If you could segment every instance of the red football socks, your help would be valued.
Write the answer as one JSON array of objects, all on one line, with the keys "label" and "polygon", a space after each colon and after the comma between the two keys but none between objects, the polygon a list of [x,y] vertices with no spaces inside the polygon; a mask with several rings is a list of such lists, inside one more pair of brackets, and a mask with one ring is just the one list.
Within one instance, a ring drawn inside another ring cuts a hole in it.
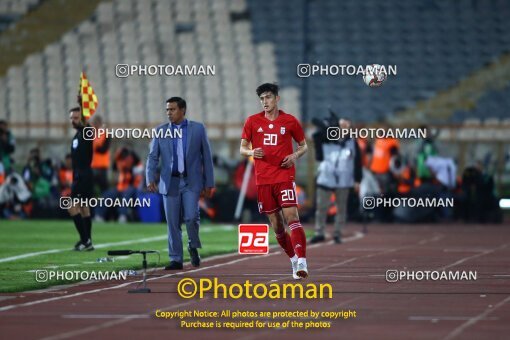
[{"label": "red football socks", "polygon": [[291,230],[291,234],[290,236],[294,250],[295,254],[300,258],[306,258],[306,236],[303,228],[299,220],[288,223]]},{"label": "red football socks", "polygon": [[289,257],[290,258],[292,258],[295,254],[293,246],[293,243],[291,239],[291,237],[285,230],[281,233],[276,235],[276,239],[282,248]]}]

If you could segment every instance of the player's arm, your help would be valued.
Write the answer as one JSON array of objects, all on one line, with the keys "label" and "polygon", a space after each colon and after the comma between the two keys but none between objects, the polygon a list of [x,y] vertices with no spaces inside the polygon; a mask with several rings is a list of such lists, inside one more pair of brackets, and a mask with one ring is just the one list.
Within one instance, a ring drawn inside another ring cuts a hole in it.
[{"label": "player's arm", "polygon": [[306,141],[306,139],[303,139],[302,141],[298,143],[298,145],[297,150],[293,153],[285,157],[282,162],[281,166],[285,168],[289,168],[293,166],[295,164],[296,160],[302,156],[307,152],[308,148]]},{"label": "player's arm", "polygon": [[251,149],[250,143],[249,141],[245,139],[241,139],[240,152],[240,154],[246,157],[250,157],[252,156],[255,158],[263,158],[264,154],[262,148]]}]

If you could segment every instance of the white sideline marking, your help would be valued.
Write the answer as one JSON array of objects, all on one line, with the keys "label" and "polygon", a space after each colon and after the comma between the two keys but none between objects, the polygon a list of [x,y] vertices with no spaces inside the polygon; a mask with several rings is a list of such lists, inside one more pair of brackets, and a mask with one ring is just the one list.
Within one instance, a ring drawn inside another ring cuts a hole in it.
[{"label": "white sideline marking", "polygon": [[288,273],[277,273],[265,274],[255,273],[253,274],[241,274],[244,276],[259,276],[257,277],[264,276],[277,276],[288,275]]},{"label": "white sideline marking", "polygon": [[[93,246],[97,249],[100,249],[115,246],[128,245],[136,243],[144,243],[163,240],[165,240],[169,237],[165,234],[163,235],[152,237],[133,240],[129,240],[117,242],[107,243],[96,245]],[[22,254],[14,256],[3,258],[0,259],[0,263],[8,262],[31,257],[42,255],[71,251],[73,249],[67,248],[63,249],[53,249],[42,251]],[[201,228],[200,232],[210,232],[214,230],[235,230],[234,226],[228,225],[220,225],[222,226],[211,227],[207,227]]]},{"label": "white sideline marking", "polygon": [[502,306],[509,301],[510,301],[510,295],[503,300],[493,306],[488,308],[483,312],[474,317],[468,318],[470,319],[458,327],[456,328],[445,337],[444,340],[448,340],[453,339],[459,335],[466,329],[475,324],[479,321],[484,319],[491,313]]},{"label": "white sideline marking", "polygon": [[[42,340],[57,340],[66,339],[80,335],[82,335],[104,329],[124,323],[134,319],[134,318],[128,316],[117,320],[108,321],[104,323],[98,325],[94,325],[84,328],[43,338]],[[189,302],[173,305],[159,309],[162,311],[178,308],[197,303],[197,300],[193,300]],[[358,232],[351,237],[346,238],[344,241],[347,242],[353,241],[364,237],[364,234]],[[266,257],[277,254],[283,254],[279,250],[278,252],[270,253],[260,257]],[[234,253],[230,254],[221,255],[218,257],[225,257],[239,255],[239,254]],[[316,244],[307,248],[316,248],[322,245],[320,244]],[[259,257],[248,257],[246,258],[241,258],[240,260],[255,258]],[[325,244],[332,245],[335,243],[332,241]],[[274,282],[279,280],[271,280],[268,282]],[[207,297],[202,300],[202,301],[206,301]],[[359,299],[358,297],[353,300]],[[154,311],[150,312],[153,313]]]},{"label": "white sideline marking", "polygon": [[[343,301],[327,309],[329,311],[333,311],[337,310],[340,306],[346,306],[355,301],[359,301],[367,296],[362,295],[360,296]],[[237,340],[249,340],[258,338],[262,335],[270,333],[272,331],[264,331],[266,332],[258,333],[255,335],[251,335],[239,338]],[[415,244],[425,244],[431,242],[435,242],[443,237],[439,235],[430,239],[424,239]],[[351,258],[354,259],[369,258],[374,255],[383,254],[388,251],[382,251],[382,252],[370,255],[367,255],[359,257]],[[387,289],[388,291],[395,290],[394,286],[388,286],[394,288]],[[327,267],[323,267],[316,270],[316,271],[320,271]],[[394,248],[397,249],[404,249],[408,246],[404,246],[406,247]],[[281,328],[277,330],[282,330]],[[331,266],[327,266],[328,268]],[[316,276],[314,273],[314,277]],[[383,276],[385,275],[380,275]]]},{"label": "white sideline marking", "polygon": [[491,249],[483,248],[447,248],[442,250],[444,251],[442,252],[484,252],[489,250]]},{"label": "white sideline marking", "polygon": [[[66,264],[59,266],[52,265],[52,266],[43,267],[43,269],[56,269],[64,267],[74,267],[79,266],[85,264],[95,264],[100,262],[94,261],[85,261],[78,264]],[[118,260],[126,260],[130,257],[128,256],[116,256],[115,259]],[[28,270],[25,272],[33,273],[40,270],[41,269],[36,269],[32,270]]]},{"label": "white sideline marking", "polygon": [[[25,307],[39,304],[47,302],[56,301],[84,295],[106,291],[125,287],[136,283],[140,283],[141,279],[136,281],[133,281],[114,286],[95,289],[87,291],[79,292],[67,295],[49,298],[42,299],[16,305],[12,305],[0,307],[0,312],[20,307]],[[230,262],[214,265],[207,267],[201,267],[197,269],[187,271],[179,272],[164,275],[158,277],[148,278],[147,281],[152,281],[179,275],[188,274],[213,268],[220,266],[228,265],[255,258],[256,257],[246,257],[239,259],[230,261]],[[263,256],[269,257],[278,253],[271,253]],[[239,255],[237,254],[231,254],[234,255]]]},{"label": "white sideline marking", "polygon": [[[44,338],[43,340],[50,340],[65,339],[70,338],[75,336],[90,333],[99,330],[104,329],[121,324],[127,322],[133,318],[126,317],[118,320],[109,321],[102,324],[96,325],[91,326],[73,331],[67,332]],[[338,308],[338,306],[346,305],[354,301],[362,299],[364,297],[357,297],[340,303],[330,310],[334,310]],[[185,304],[173,305],[160,310],[167,310],[171,308],[179,308],[185,305],[193,304],[197,301],[195,300]],[[417,244],[425,244],[430,242],[434,242],[442,238],[440,236],[436,236],[435,238],[422,240],[423,241]],[[350,238],[346,239],[346,242],[355,240],[364,237],[364,234],[360,233]],[[277,252],[264,255],[265,257],[270,256],[276,254],[281,254],[281,250]],[[310,248],[315,248],[320,246],[322,244],[316,244],[309,247]],[[254,336],[240,338],[243,339],[249,339],[254,338]],[[326,243],[330,245],[334,244],[333,241]],[[364,256],[360,258],[370,257],[372,256]],[[230,256],[237,255],[235,254],[230,254]],[[273,281],[279,281],[277,280],[270,280]],[[260,335],[259,333],[257,337]]]},{"label": "white sideline marking", "polygon": [[[434,322],[441,321],[464,321],[472,319],[470,318],[472,317],[462,316],[410,316],[407,320],[414,321],[430,321]],[[485,317],[487,318],[483,318],[483,320],[499,320],[499,318],[495,317]]]},{"label": "white sideline marking", "polygon": [[[93,332],[113,326],[121,324],[137,318],[136,317],[128,316],[120,319],[112,320],[98,325],[94,325],[87,327],[67,332],[47,337],[40,340],[56,340],[65,339]],[[194,300],[189,302],[183,303],[159,309],[162,311],[168,310],[172,308],[179,308],[187,306],[196,302]]]},{"label": "white sideline marking", "polygon": [[[110,247],[114,246],[127,245],[137,243],[143,243],[163,240],[167,239],[167,235],[162,235],[160,236],[146,238],[135,240],[131,240],[94,245],[95,248],[98,249]],[[58,253],[65,252],[69,252],[73,250],[70,248],[63,249],[54,249],[36,252],[28,253],[0,259],[0,263],[8,262],[26,258],[42,255]]]},{"label": "white sideline marking", "polygon": [[[15,308],[24,307],[35,305],[48,302],[61,300],[78,296],[116,289],[125,287],[129,285],[142,282],[142,280],[137,280],[110,287],[101,288],[60,296],[33,301],[20,304],[9,305],[0,307],[0,312],[10,310]],[[229,265],[248,260],[271,256],[282,253],[279,251],[265,255],[253,257],[254,256],[249,256],[227,262],[206,267],[202,267],[192,270],[173,273],[147,279],[147,281],[152,281],[170,277],[180,275],[185,275],[198,272],[216,267]],[[345,238],[345,242],[354,241],[364,237],[364,234],[360,232],[356,232],[352,237]],[[240,255],[237,253],[232,253],[230,254],[225,254],[210,258],[209,261],[216,259],[226,258]],[[307,248],[314,248],[324,245],[322,244],[315,244]],[[326,244],[335,244],[331,241]]]},{"label": "white sideline marking", "polygon": [[441,270],[445,270],[463,263],[469,260],[483,256],[494,252],[498,250],[506,248],[508,244],[504,244],[500,246],[499,247],[484,251],[475,255],[465,257],[449,265],[439,268]]},{"label": "white sideline marking", "polygon": [[347,248],[344,250],[349,251],[353,251],[351,252],[359,251],[361,252],[384,251],[390,248],[385,247],[387,248]]}]

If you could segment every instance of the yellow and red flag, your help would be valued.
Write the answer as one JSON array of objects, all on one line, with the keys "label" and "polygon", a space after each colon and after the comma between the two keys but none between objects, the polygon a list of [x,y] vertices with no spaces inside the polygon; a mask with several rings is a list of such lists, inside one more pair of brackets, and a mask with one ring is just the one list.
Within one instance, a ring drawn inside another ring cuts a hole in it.
[{"label": "yellow and red flag", "polygon": [[98,100],[96,95],[93,89],[91,84],[87,78],[85,72],[82,71],[80,77],[79,92],[79,96],[81,96],[81,104],[82,114],[84,118],[88,120],[95,112],[98,106]]}]

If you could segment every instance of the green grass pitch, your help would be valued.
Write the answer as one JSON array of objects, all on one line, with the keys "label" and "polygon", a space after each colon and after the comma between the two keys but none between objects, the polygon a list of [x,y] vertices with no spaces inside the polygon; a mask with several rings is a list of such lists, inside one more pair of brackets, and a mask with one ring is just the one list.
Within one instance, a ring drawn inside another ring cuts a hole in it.
[{"label": "green grass pitch", "polygon": [[[64,281],[37,282],[35,278],[35,270],[76,271],[113,271],[133,269],[141,269],[142,255],[133,255],[120,258],[116,257],[114,262],[96,262],[100,258],[107,257],[107,251],[118,249],[145,250],[158,250],[162,256],[159,264],[157,254],[148,254],[148,267],[161,267],[168,264],[168,256],[165,224],[152,224],[132,223],[128,224],[106,223],[93,223],[93,239],[96,250],[89,252],[77,252],[72,249],[78,238],[72,221],[52,220],[35,220],[7,221],[3,220],[0,225],[0,292],[13,292],[40,289],[71,282]],[[220,254],[237,252],[237,225],[216,225],[202,223],[200,232],[203,249],[199,252],[202,258]],[[27,254],[48,251],[56,252],[21,258],[5,262],[6,258]],[[189,261],[189,256],[185,245],[184,249],[185,261]],[[183,230],[183,243],[187,245],[187,235]],[[120,245],[105,245],[115,243],[126,242]],[[274,244],[274,237],[270,242]]]}]

